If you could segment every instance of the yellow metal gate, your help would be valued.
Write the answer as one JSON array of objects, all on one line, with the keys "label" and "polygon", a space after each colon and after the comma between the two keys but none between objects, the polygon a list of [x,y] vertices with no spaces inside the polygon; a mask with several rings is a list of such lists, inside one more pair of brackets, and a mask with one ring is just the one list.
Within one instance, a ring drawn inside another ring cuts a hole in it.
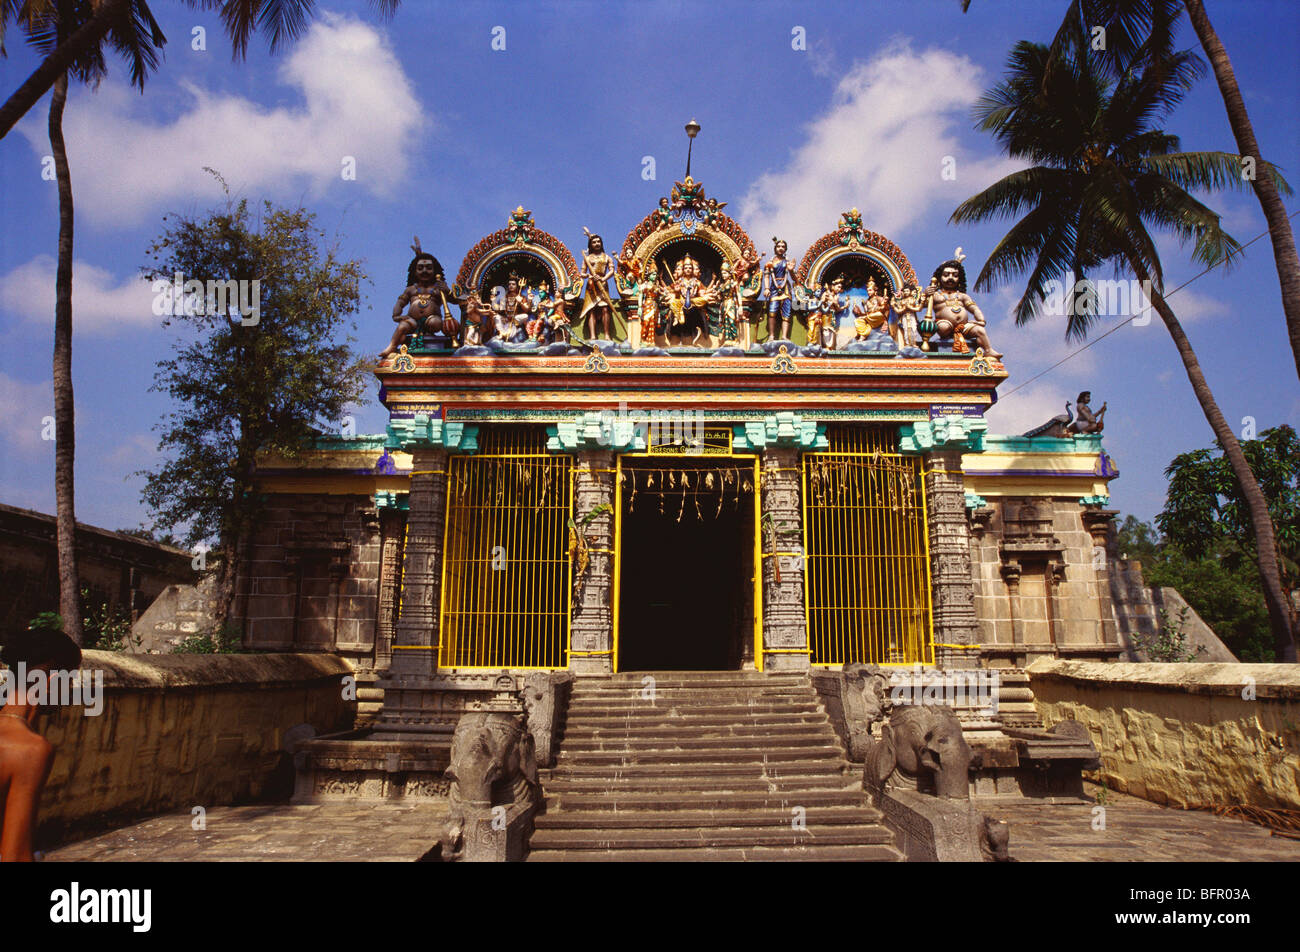
[{"label": "yellow metal gate", "polygon": [[849,428],[831,431],[831,452],[805,453],[801,464],[805,563],[805,605],[812,664],[839,665],[848,662],[891,664],[933,663],[933,647],[926,510],[919,458],[898,454],[893,431]]},{"label": "yellow metal gate", "polygon": [[557,669],[567,667],[570,562],[568,557],[566,522],[572,511],[571,457],[547,454],[544,429],[528,427],[482,428],[478,455],[452,457],[450,462],[442,582],[440,667]]}]

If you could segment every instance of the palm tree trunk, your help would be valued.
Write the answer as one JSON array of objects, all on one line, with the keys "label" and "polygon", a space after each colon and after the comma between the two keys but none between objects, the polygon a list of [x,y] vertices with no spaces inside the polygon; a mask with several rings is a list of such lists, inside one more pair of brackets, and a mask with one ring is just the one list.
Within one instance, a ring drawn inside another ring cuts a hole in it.
[{"label": "palm tree trunk", "polygon": [[[1266,218],[1280,283],[1283,308],[1298,375],[1300,375],[1300,265],[1291,224],[1274,182],[1269,174],[1257,174],[1251,182]],[[1206,13],[1202,0],[1184,0],[1190,20],[1211,63],[1226,109],[1240,155],[1254,157],[1257,165],[1262,161],[1257,140],[1228,56]]]},{"label": "palm tree trunk", "polygon": [[77,555],[74,492],[75,429],[72,372],[72,285],[74,212],[70,175],[62,128],[62,119],[67,96],[68,78],[66,73],[55,80],[49,115],[49,137],[55,165],[59,205],[59,225],[54,346],[52,372],[56,431],[55,480],[57,523],[57,551],[61,614],[65,631],[79,646],[83,640]]},{"label": "palm tree trunk", "polygon": [[1288,605],[1281,582],[1275,534],[1266,499],[1242,451],[1235,434],[1217,404],[1194,351],[1179,321],[1162,294],[1151,282],[1149,273],[1139,265],[1134,265],[1135,274],[1150,290],[1151,301],[1162,318],[1176,346],[1197,399],[1211,428],[1229,463],[1249,510],[1256,546],[1256,557],[1273,635],[1277,661],[1295,663],[1297,659],[1296,644],[1290,620]]},{"label": "palm tree trunk", "polygon": [[103,0],[89,20],[59,44],[55,49],[0,108],[0,140],[4,137],[13,127],[67,71],[73,62],[100,45],[115,21],[121,18],[129,0]]}]

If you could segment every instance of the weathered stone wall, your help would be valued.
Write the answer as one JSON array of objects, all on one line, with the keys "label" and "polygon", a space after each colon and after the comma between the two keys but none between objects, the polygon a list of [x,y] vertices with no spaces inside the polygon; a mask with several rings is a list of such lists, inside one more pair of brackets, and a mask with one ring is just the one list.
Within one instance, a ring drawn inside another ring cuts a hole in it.
[{"label": "weathered stone wall", "polygon": [[1300,810],[1300,666],[1277,664],[1215,664],[1097,663],[1041,659],[1028,668],[1038,710],[1048,726],[1073,718],[1087,727],[1102,759],[1100,779],[1110,788],[1158,803],[1184,807],[1211,804],[1233,804]]},{"label": "weathered stone wall", "polygon": [[285,733],[305,723],[318,734],[350,728],[356,704],[343,698],[343,677],[353,672],[346,662],[331,655],[188,655],[134,656],[88,650],[83,656],[83,678],[103,671],[104,701],[101,715],[85,716],[82,707],[57,707],[40,726],[43,734],[56,748],[55,762],[40,805],[40,840],[45,844],[113,822],[137,816],[250,801],[268,795],[289,796],[293,777],[292,764],[285,750]]},{"label": "weathered stone wall", "polygon": [[1119,560],[1112,563],[1111,588],[1118,628],[1118,639],[1123,648],[1122,661],[1151,661],[1139,643],[1139,638],[1152,638],[1158,633],[1161,621],[1160,611],[1164,610],[1170,622],[1178,622],[1182,610],[1187,609],[1182,628],[1185,638],[1185,650],[1196,653],[1192,660],[1199,662],[1236,662],[1236,657],[1191,607],[1177,590],[1170,587],[1149,588],[1145,583],[1141,563],[1136,560]]},{"label": "weathered stone wall", "polygon": [[[90,603],[96,611],[105,602],[133,620],[171,583],[192,581],[196,576],[187,553],[121,533],[77,524],[77,547],[81,585],[90,591]],[[0,626],[24,626],[40,612],[59,611],[59,591],[54,516],[0,504]]]},{"label": "weathered stone wall", "polygon": [[373,658],[378,616],[382,550],[381,521],[372,499],[365,495],[271,494],[257,532],[248,547],[244,575],[238,582],[235,617],[245,620],[245,646],[259,650],[333,651],[369,669]]},{"label": "weathered stone wall", "polygon": [[1109,557],[1095,534],[1084,521],[1089,512],[1077,499],[1038,497],[994,497],[972,517],[971,556],[979,640],[991,665],[1021,666],[1041,657],[1069,657],[1104,661],[1120,652],[1110,602]]}]

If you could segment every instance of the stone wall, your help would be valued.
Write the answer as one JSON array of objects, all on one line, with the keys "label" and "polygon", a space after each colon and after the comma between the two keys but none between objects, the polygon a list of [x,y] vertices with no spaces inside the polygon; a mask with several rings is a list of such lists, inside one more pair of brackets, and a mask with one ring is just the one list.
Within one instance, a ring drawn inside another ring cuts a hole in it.
[{"label": "stone wall", "polygon": [[[96,611],[105,602],[134,621],[169,584],[193,581],[197,574],[191,567],[191,556],[186,552],[123,534],[78,523],[77,532],[78,567],[82,587],[90,590],[90,603]],[[60,611],[55,516],[0,504],[0,627],[24,626],[39,613]]]},{"label": "stone wall", "polygon": [[238,582],[234,615],[245,620],[244,644],[252,649],[275,651],[333,651],[368,669],[373,665],[379,605],[384,526],[371,498],[366,496],[278,493],[271,495],[255,536],[247,548],[244,575]]},{"label": "stone wall", "polygon": [[1236,662],[1236,657],[1191,607],[1177,590],[1170,587],[1149,588],[1145,583],[1141,563],[1136,560],[1118,560],[1112,563],[1111,588],[1118,628],[1118,637],[1123,649],[1121,661],[1151,661],[1138,643],[1138,637],[1151,638],[1157,634],[1161,623],[1160,611],[1164,610],[1170,621],[1177,622],[1183,609],[1186,613],[1183,623],[1186,650],[1195,653],[1194,662]]},{"label": "stone wall", "polygon": [[1038,710],[1049,727],[1063,720],[1076,720],[1087,727],[1103,761],[1099,777],[1109,788],[1161,804],[1186,807],[1217,803],[1300,810],[1300,666],[1279,664],[1151,663],[1097,663],[1041,659],[1028,668]]},{"label": "stone wall", "polygon": [[85,716],[81,707],[57,707],[40,727],[44,736],[56,746],[56,757],[40,806],[40,842],[45,845],[135,817],[200,806],[207,808],[291,793],[293,767],[286,750],[286,736],[345,730],[352,726],[356,703],[343,700],[343,677],[353,672],[343,660],[329,655],[169,655],[144,657],[88,650],[83,657],[83,678],[103,671],[104,701],[101,715]]},{"label": "stone wall", "polygon": [[980,643],[989,664],[1019,667],[1041,657],[1069,657],[1100,661],[1115,657],[1122,648],[1115,638],[1107,555],[1084,520],[1089,512],[1077,499],[1009,496],[991,499],[972,515],[971,556]]}]

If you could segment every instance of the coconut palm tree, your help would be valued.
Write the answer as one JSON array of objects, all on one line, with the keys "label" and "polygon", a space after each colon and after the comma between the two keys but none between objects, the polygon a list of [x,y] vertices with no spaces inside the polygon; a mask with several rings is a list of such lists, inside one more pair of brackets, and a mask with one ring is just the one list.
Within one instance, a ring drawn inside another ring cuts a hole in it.
[{"label": "coconut palm tree", "polygon": [[[1257,167],[1261,152],[1230,59],[1209,18],[1203,0],[1070,0],[1067,13],[1051,46],[1054,52],[1086,33],[1091,46],[1091,31],[1096,25],[1106,28],[1104,48],[1098,52],[1097,60],[1110,76],[1119,76],[1124,71],[1172,54],[1176,29],[1184,8],[1214,72],[1240,156],[1253,158]],[[1295,364],[1300,375],[1300,263],[1291,222],[1273,176],[1259,174],[1249,175],[1250,167],[1239,165],[1238,174],[1246,177],[1254,191],[1265,216],[1279,279],[1282,305]]]},{"label": "coconut palm tree", "polygon": [[[97,45],[84,50],[54,82],[48,121],[48,130],[55,170],[59,205],[59,231],[56,276],[56,303],[52,377],[54,394],[56,527],[60,609],[65,631],[80,645],[83,639],[77,558],[74,477],[75,443],[74,396],[72,378],[72,277],[74,234],[74,210],[71,181],[62,127],[69,77],[95,85],[107,71],[103,48]],[[133,83],[142,88],[146,77],[158,64],[157,51],[166,41],[144,0],[132,0],[110,26],[105,38],[128,63]],[[95,13],[86,0],[48,0],[23,5],[18,19],[33,48],[48,56]]]},{"label": "coconut palm tree", "polygon": [[[1103,268],[1130,272],[1143,283],[1175,344],[1195,394],[1249,506],[1257,544],[1258,562],[1279,660],[1297,660],[1281,586],[1274,533],[1266,501],[1233,432],[1215,400],[1187,336],[1165,296],[1163,270],[1148,226],[1170,231],[1185,241],[1194,241],[1193,259],[1208,266],[1226,262],[1241,246],[1222,229],[1219,216],[1188,191],[1243,186],[1238,156],[1226,152],[1181,152],[1178,138],[1158,128],[1157,123],[1175,107],[1204,67],[1191,52],[1175,52],[1113,77],[1107,76],[1083,36],[1054,53],[1045,45],[1021,41],[1010,53],[1006,78],[978,101],[975,111],[980,127],[996,136],[1010,157],[1032,162],[961,204],[950,217],[954,224],[1020,217],[990,255],[975,284],[983,290],[1028,271],[1028,283],[1014,310],[1018,326],[1036,318],[1052,284],[1071,272],[1081,281]],[[1067,337],[1084,338],[1095,318],[1095,307],[1080,307],[1077,295],[1067,310]],[[1288,188],[1269,164],[1259,161],[1260,175],[1272,175],[1280,188]]]}]

